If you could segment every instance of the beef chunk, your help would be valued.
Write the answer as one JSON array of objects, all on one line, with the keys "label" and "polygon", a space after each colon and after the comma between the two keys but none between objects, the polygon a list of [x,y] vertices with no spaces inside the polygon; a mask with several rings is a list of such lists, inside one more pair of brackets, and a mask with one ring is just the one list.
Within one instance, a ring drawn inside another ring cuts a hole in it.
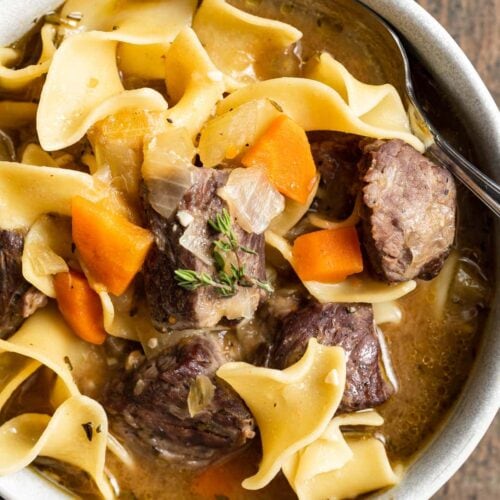
[{"label": "beef chunk", "polygon": [[[105,405],[115,417],[112,421],[115,431],[127,441],[151,446],[162,458],[181,462],[188,466],[205,465],[237,450],[254,436],[254,422],[249,411],[237,393],[227,384],[215,375],[216,370],[225,361],[221,345],[209,335],[193,335],[183,337],[174,345],[166,349],[155,358],[146,361],[135,370],[125,376],[121,374],[109,385]],[[194,416],[190,416],[187,402],[190,389],[198,375],[206,375],[215,387],[213,398],[207,406]]]},{"label": "beef chunk", "polygon": [[21,261],[24,243],[24,234],[19,231],[0,230],[0,338],[3,338],[16,331],[24,320],[39,308],[45,305],[47,300],[46,296],[29,284],[22,275],[22,265]]},{"label": "beef chunk", "polygon": [[364,156],[360,163],[360,167],[363,177],[363,187],[362,232],[364,246],[373,270],[383,279],[389,282],[398,282],[416,278],[431,279],[438,274],[454,240],[456,208],[456,190],[453,177],[447,170],[436,165],[413,148],[400,140],[385,141],[372,141],[364,144]]},{"label": "beef chunk", "polygon": [[380,345],[374,323],[372,306],[367,304],[339,304],[335,303],[323,304],[313,303],[302,309],[287,316],[284,321],[271,355],[271,365],[276,368],[283,369],[295,363],[303,356],[310,338],[316,338],[322,344],[342,347],[348,356],[346,385],[342,401],[339,407],[339,412],[349,412],[374,407],[386,401],[393,391],[392,386],[384,379],[381,363]]},{"label": "beef chunk", "polygon": [[333,219],[343,219],[348,217],[353,209],[360,182],[357,165],[362,156],[362,151],[360,147],[361,136],[329,131],[316,131],[308,133],[311,149],[315,163],[321,175],[320,187],[324,190],[324,196],[320,197],[318,203],[318,209]]},{"label": "beef chunk", "polygon": [[[215,273],[214,263],[211,256],[212,244],[219,236],[208,224],[226,205],[216,194],[218,188],[225,184],[228,174],[214,169],[196,169],[194,173],[195,179],[194,183],[181,200],[177,211],[177,215],[167,220],[156,212],[147,202],[147,191],[143,196],[146,217],[156,242],[145,263],[144,273],[146,294],[153,322],[157,329],[210,327],[216,325],[224,316],[231,319],[251,316],[266,293],[257,287],[239,287],[237,293],[231,297],[222,297],[214,287],[201,287],[192,291],[181,288],[174,279],[174,271],[178,269],[191,269],[214,277]],[[241,229],[234,220],[232,225],[239,244],[253,251],[254,253],[238,251],[240,262],[245,269],[247,276],[265,281],[264,235],[251,234]],[[187,231],[193,236],[195,245],[201,254],[201,258],[182,246],[180,242],[181,238]],[[179,222],[187,217],[191,221],[186,228]]]}]

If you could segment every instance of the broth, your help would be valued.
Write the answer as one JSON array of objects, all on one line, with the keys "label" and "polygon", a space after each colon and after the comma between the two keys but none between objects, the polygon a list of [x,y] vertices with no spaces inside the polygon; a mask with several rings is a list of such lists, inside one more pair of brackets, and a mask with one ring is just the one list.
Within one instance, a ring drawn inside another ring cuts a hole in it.
[{"label": "broth", "polygon": [[[392,462],[406,464],[445,419],[446,413],[458,395],[471,368],[488,306],[491,285],[487,279],[493,255],[489,236],[490,221],[476,201],[466,193],[460,191],[459,201],[460,211],[457,243],[454,251],[457,264],[442,311],[429,315],[435,308],[436,291],[435,282],[420,282],[416,291],[398,301],[403,313],[401,323],[382,326],[399,389],[379,410],[386,422],[376,433],[384,439]],[[293,7],[291,3],[268,0],[232,0],[232,4],[256,14],[289,22],[303,31],[302,50],[306,58],[320,48],[328,50],[357,77],[370,83],[385,83],[388,79],[377,64],[376,45],[372,45],[363,38],[363,30],[353,18],[346,24],[339,18],[327,18],[321,14],[305,16],[303,10]],[[195,486],[200,472],[185,471],[148,455],[136,454],[136,465],[132,471],[111,454],[107,454],[107,469],[120,487],[120,498],[163,498],[177,500],[198,498]],[[222,485],[214,493],[217,500],[283,499],[296,498],[281,473],[266,489],[254,492],[241,489],[237,484],[245,477],[255,472],[260,453],[256,439],[252,445],[233,458],[231,466],[236,472],[229,488]],[[26,394],[44,394],[36,389],[48,378],[45,371],[32,377],[28,383],[16,392],[7,410],[1,416],[2,422],[34,403],[44,409],[39,397],[26,402]],[[368,67],[360,64],[359,52],[372,54],[372,65]],[[20,145],[33,129],[29,127],[14,136]],[[100,393],[106,378],[101,375],[93,388],[95,395]],[[53,464],[40,463],[40,468],[54,477]],[[81,489],[83,496],[92,496],[91,485],[89,491]],[[65,477],[64,467],[57,470],[58,477]],[[68,486],[75,485],[73,481],[63,480]],[[68,478],[73,474],[67,471]]]}]

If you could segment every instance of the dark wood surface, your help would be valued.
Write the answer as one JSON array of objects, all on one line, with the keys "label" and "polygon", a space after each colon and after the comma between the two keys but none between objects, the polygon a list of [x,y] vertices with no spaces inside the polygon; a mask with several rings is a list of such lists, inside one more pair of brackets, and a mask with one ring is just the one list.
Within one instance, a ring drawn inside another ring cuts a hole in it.
[{"label": "dark wood surface", "polygon": [[[497,103],[500,103],[500,0],[418,0],[427,10],[443,24],[469,57],[490,90]],[[500,499],[500,416],[497,416],[494,422],[476,450],[452,479],[434,496],[432,500],[493,500]]]},{"label": "dark wood surface", "polygon": [[500,27],[499,23],[500,13],[500,0],[416,0],[427,10],[444,26],[459,44],[475,66],[490,90],[497,103],[500,103]]}]

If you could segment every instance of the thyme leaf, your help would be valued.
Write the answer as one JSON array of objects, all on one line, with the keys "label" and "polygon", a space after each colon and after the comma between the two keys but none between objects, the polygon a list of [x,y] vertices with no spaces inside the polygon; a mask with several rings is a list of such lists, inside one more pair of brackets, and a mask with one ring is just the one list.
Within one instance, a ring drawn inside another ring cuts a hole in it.
[{"label": "thyme leaf", "polygon": [[193,291],[203,286],[213,286],[222,297],[230,297],[236,295],[238,286],[247,287],[256,286],[272,294],[273,288],[269,283],[246,275],[245,267],[241,263],[238,250],[249,254],[258,255],[255,250],[239,244],[238,240],[233,228],[231,217],[227,209],[223,208],[214,218],[207,221],[208,225],[216,232],[222,236],[213,242],[212,256],[216,273],[213,277],[204,272],[199,272],[189,269],[178,269],[174,271],[174,278],[179,286],[189,291]]}]

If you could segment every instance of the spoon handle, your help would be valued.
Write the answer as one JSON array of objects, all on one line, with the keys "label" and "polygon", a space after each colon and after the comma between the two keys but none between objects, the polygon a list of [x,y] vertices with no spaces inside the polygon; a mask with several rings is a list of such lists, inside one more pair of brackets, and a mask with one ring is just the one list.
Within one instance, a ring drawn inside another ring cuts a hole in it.
[{"label": "spoon handle", "polygon": [[428,148],[428,152],[435,161],[449,169],[456,178],[457,178],[467,187],[498,217],[500,217],[500,186],[462,156],[436,134],[434,144]]}]

